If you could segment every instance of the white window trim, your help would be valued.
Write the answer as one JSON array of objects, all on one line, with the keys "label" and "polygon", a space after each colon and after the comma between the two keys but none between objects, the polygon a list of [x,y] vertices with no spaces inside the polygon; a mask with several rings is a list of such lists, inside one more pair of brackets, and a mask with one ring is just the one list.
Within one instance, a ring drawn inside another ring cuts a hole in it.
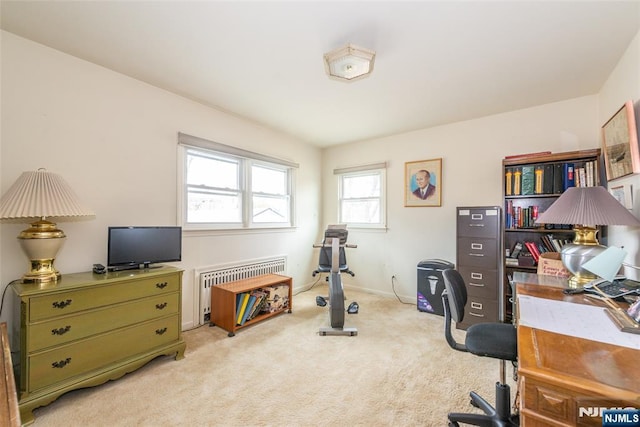
[{"label": "white window trim", "polygon": [[[386,209],[387,202],[386,199],[386,162],[358,166],[334,169],[333,173],[337,176],[338,194],[337,218],[339,223],[346,223],[349,228],[374,229],[386,230]],[[343,221],[341,216],[342,202],[342,178],[345,176],[369,175],[377,170],[380,174],[381,185],[380,204],[380,222],[376,223],[356,223]]]},{"label": "white window trim", "polygon": [[[177,214],[178,224],[182,225],[184,231],[257,231],[269,229],[273,230],[296,228],[296,198],[295,193],[296,171],[299,166],[297,163],[257,153],[185,134],[180,132],[178,136],[177,169],[177,206],[178,210]],[[186,223],[186,205],[187,193],[186,189],[187,171],[185,165],[187,149],[207,151],[227,157],[235,157],[241,159],[243,164],[242,175],[242,194],[250,199],[253,193],[247,189],[246,184],[249,179],[249,170],[253,164],[271,167],[288,171],[289,207],[289,223],[253,223],[250,210],[251,203],[242,203],[242,223]]]}]

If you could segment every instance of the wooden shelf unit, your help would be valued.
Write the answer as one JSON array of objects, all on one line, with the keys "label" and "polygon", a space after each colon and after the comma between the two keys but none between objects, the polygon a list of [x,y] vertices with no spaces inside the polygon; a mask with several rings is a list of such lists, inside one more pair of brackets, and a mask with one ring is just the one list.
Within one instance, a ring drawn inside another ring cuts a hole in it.
[{"label": "wooden shelf unit", "polygon": [[[508,210],[508,204],[522,208],[534,205],[538,206],[540,215],[561,196],[563,190],[552,191],[551,193],[510,195],[506,193],[507,183],[506,184],[507,169],[515,170],[524,166],[541,167],[551,165],[574,164],[574,174],[577,168],[591,162],[595,167],[593,171],[593,185],[603,185],[606,181],[604,164],[600,149],[590,149],[584,150],[558,153],[525,155],[502,159],[503,184],[503,248],[511,250],[516,242],[530,241],[536,243],[540,243],[543,235],[551,235],[557,238],[566,239],[573,239],[574,234],[572,227],[564,228],[547,228],[543,226],[533,226],[526,228],[508,228],[506,222]],[[503,255],[504,264],[503,291],[504,298],[503,307],[506,321],[511,321],[512,312],[512,305],[510,301],[513,297],[509,279],[515,271],[522,271],[536,273],[537,265],[530,266],[522,265],[507,265],[506,259]],[[605,229],[600,229],[599,238],[604,237]]]},{"label": "wooden shelf unit", "polygon": [[[292,313],[292,278],[286,276],[275,274],[267,274],[259,276],[214,286],[211,289],[211,317],[210,326],[218,326],[227,331],[229,337],[233,337],[236,330],[249,326],[262,321],[286,311]],[[262,313],[240,325],[236,324],[236,296],[239,294],[275,285],[288,285],[288,302],[282,309],[274,312]]]}]

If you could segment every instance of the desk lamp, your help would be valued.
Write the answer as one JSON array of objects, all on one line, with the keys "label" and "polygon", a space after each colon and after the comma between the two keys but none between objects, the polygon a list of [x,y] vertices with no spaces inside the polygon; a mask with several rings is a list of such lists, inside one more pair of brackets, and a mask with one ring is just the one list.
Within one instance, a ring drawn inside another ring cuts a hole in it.
[{"label": "desk lamp", "polygon": [[63,231],[56,228],[56,224],[46,218],[61,218],[92,216],[93,212],[81,204],[78,198],[70,187],[61,176],[42,169],[35,171],[23,172],[17,180],[0,199],[0,219],[21,219],[34,220],[29,228],[21,232],[18,236],[19,243],[30,260],[31,270],[23,275],[22,279],[24,283],[45,283],[57,281],[62,275],[54,268],[54,260],[66,237]]},{"label": "desk lamp", "polygon": [[566,224],[574,226],[575,237],[572,243],[564,245],[561,251],[561,257],[563,264],[573,275],[569,280],[570,286],[576,288],[582,287],[587,283],[598,278],[593,273],[583,268],[583,264],[605,251],[606,247],[599,244],[597,238],[598,226],[622,225],[627,226],[640,226],[640,221],[634,216],[603,187],[596,186],[594,187],[572,187],[566,190],[546,211],[539,216],[535,224]]}]

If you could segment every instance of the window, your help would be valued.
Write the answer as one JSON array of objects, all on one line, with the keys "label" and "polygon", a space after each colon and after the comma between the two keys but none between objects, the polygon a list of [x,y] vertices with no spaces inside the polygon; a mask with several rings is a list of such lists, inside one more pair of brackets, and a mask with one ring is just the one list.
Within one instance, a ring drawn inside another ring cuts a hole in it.
[{"label": "window", "polygon": [[339,222],[358,227],[385,228],[385,178],[386,164],[377,164],[362,167],[338,169],[333,172],[339,176]]},{"label": "window", "polygon": [[180,166],[182,181],[180,187],[180,214],[184,229],[211,229],[289,227],[293,225],[293,172],[295,164],[220,144],[183,134],[178,134],[181,147]]}]

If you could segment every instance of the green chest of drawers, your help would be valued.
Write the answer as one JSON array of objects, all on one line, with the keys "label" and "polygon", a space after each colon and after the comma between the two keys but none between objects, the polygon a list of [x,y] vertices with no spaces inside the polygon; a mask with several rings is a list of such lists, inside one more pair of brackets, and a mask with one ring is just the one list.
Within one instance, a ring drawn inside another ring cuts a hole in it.
[{"label": "green chest of drawers", "polygon": [[117,378],[140,367],[157,356],[175,354],[176,361],[184,357],[185,344],[181,337],[181,285],[182,271],[171,267],[162,267],[157,269],[115,272],[99,275],[89,272],[64,275],[58,283],[42,285],[13,282],[15,317],[13,324],[15,331],[20,336],[18,386],[19,404],[23,425],[33,422],[33,409],[48,404],[67,391],[97,385]]}]

